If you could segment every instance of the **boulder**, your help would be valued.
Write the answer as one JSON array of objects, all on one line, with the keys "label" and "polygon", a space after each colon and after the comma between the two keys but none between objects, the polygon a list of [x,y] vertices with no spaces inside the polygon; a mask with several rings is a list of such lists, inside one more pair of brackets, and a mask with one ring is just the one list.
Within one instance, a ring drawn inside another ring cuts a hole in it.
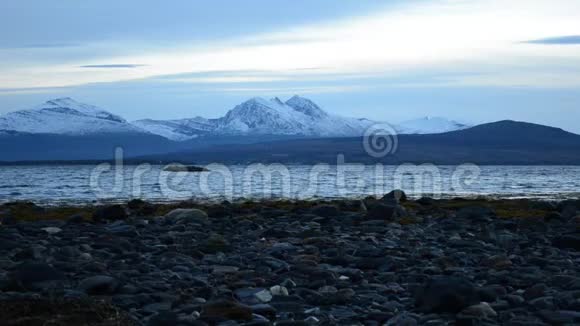
[{"label": "boulder", "polygon": [[110,205],[97,208],[94,212],[92,216],[93,221],[96,222],[113,221],[120,220],[124,220],[128,218],[128,215],[125,209],[122,205],[116,205]]},{"label": "boulder", "polygon": [[101,275],[90,277],[81,281],[78,289],[90,295],[103,295],[112,294],[116,292],[119,287],[119,282],[114,278],[109,276]]},{"label": "boulder", "polygon": [[421,311],[437,313],[457,313],[470,306],[481,303],[480,301],[477,289],[471,282],[466,279],[458,277],[441,277],[432,279],[424,284],[415,294],[415,304]]},{"label": "boulder", "polygon": [[556,247],[562,249],[572,249],[578,251],[580,251],[580,234],[569,234],[567,235],[558,236],[552,240],[552,244]]},{"label": "boulder", "polygon": [[208,321],[220,321],[229,320],[248,321],[252,320],[252,311],[251,307],[241,304],[231,300],[217,300],[206,303],[202,308],[201,319]]},{"label": "boulder", "polygon": [[401,190],[393,190],[382,197],[381,200],[387,202],[393,202],[398,203],[407,201],[407,196],[405,192]]},{"label": "boulder", "polygon": [[325,205],[320,205],[314,206],[311,210],[312,214],[319,216],[328,218],[331,217],[335,217],[339,215],[340,214],[340,210],[337,206],[333,205],[323,204]]},{"label": "boulder", "polygon": [[482,303],[470,306],[461,311],[459,315],[462,316],[466,316],[475,317],[480,319],[483,318],[491,319],[497,317],[497,313],[488,303],[484,302]]},{"label": "boulder", "polygon": [[406,216],[406,210],[401,206],[397,204],[390,204],[378,202],[374,203],[370,203],[367,207],[367,211],[366,218],[370,220],[384,220],[393,221],[399,218]]},{"label": "boulder", "polygon": [[48,264],[41,262],[26,262],[17,266],[12,272],[9,277],[13,285],[21,289],[33,289],[38,287],[38,286],[48,282],[64,280],[65,278],[64,274]]},{"label": "boulder", "polygon": [[175,209],[165,215],[166,219],[174,223],[185,224],[191,224],[189,223],[198,224],[204,224],[208,222],[208,217],[207,213],[199,209]]},{"label": "boulder", "polygon": [[494,210],[488,207],[480,206],[469,206],[461,208],[456,214],[456,217],[462,219],[467,219],[473,221],[483,221],[481,222],[489,221],[491,218],[497,216]]}]

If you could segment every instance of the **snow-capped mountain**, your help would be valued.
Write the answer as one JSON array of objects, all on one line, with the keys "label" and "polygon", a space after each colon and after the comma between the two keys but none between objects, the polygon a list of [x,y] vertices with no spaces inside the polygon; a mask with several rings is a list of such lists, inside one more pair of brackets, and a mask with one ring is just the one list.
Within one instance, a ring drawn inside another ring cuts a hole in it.
[{"label": "snow-capped mountain", "polygon": [[[46,133],[68,135],[88,135],[95,134],[128,133],[146,134],[160,136],[173,141],[182,141],[194,139],[203,136],[232,136],[255,135],[333,137],[361,136],[376,122],[366,119],[347,118],[327,113],[311,100],[299,96],[295,96],[284,102],[277,98],[269,100],[257,97],[248,100],[231,109],[225,116],[215,119],[208,119],[201,117],[171,120],[158,120],[144,119],[130,123],[121,117],[94,106],[77,102],[70,98],[62,98],[51,100],[31,109],[12,112],[0,116],[0,132],[21,133]],[[468,128],[470,126],[442,118],[424,118],[405,122],[395,127],[400,134],[421,134],[445,132]]]},{"label": "snow-capped mountain", "polygon": [[283,103],[278,97],[268,100],[257,97],[246,101],[238,105],[221,118],[215,119],[206,119],[200,118],[177,120],[141,120],[134,122],[135,125],[149,132],[174,140],[187,140],[206,134],[229,135],[285,135],[329,137],[334,136],[360,136],[373,122],[366,119],[360,119],[348,118],[332,115],[323,110],[311,100],[297,96],[295,96]]},{"label": "snow-capped mountain", "polygon": [[218,122],[218,130],[225,133],[242,134],[264,134],[287,135],[318,136],[326,137],[333,136],[359,136],[374,122],[364,119],[347,118],[328,114],[310,100],[297,96],[295,96],[283,103],[278,97],[267,101],[261,98],[253,98],[237,106]]},{"label": "snow-capped mountain", "polygon": [[4,130],[28,133],[43,133],[77,135],[81,135],[103,133],[142,133],[143,131],[129,123],[121,117],[110,113],[97,107],[77,102],[70,98],[60,98],[48,101],[31,109],[12,112],[0,116],[0,130]]},{"label": "snow-capped mountain", "polygon": [[441,133],[465,129],[472,126],[455,121],[444,118],[438,117],[425,117],[423,118],[406,121],[397,125],[396,127],[397,131],[401,134],[430,134]]},{"label": "snow-capped mountain", "polygon": [[132,124],[150,133],[158,135],[174,141],[182,141],[196,138],[209,133],[215,130],[215,124],[213,121],[200,117],[189,119],[165,120],[158,120],[146,119],[134,121]]}]

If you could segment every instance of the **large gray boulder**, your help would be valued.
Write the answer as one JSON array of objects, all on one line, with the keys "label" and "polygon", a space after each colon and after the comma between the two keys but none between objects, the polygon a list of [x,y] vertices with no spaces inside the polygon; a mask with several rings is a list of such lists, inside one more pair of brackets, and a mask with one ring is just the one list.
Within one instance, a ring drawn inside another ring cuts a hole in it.
[{"label": "large gray boulder", "polygon": [[208,222],[208,217],[207,213],[202,210],[198,209],[175,209],[165,215],[165,217],[168,221],[179,224],[204,224]]}]

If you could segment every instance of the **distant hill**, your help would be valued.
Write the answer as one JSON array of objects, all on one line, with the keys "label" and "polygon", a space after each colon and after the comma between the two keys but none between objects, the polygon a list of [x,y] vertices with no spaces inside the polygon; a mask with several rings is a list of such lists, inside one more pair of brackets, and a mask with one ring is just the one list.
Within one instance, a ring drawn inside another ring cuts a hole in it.
[{"label": "distant hill", "polygon": [[80,160],[109,159],[113,158],[116,147],[123,147],[125,156],[134,156],[159,153],[183,149],[161,136],[137,133],[112,133],[81,135],[38,134],[9,132],[11,133],[0,133],[0,161],[16,161],[29,160],[33,161],[46,160]]},{"label": "distant hill", "polygon": [[470,163],[483,164],[512,164],[516,165],[535,164],[575,165],[580,164],[580,136],[557,128],[528,123],[512,121],[501,121],[481,125],[466,129],[439,134],[415,135],[398,135],[398,150],[394,154],[378,159],[367,154],[363,148],[363,137],[337,138],[298,139],[232,146],[227,144],[206,149],[140,157],[142,159],[171,162],[198,163],[220,162],[225,163],[271,162],[294,163],[336,163],[336,154],[344,154],[348,163],[381,163],[390,164],[413,163],[454,164]]}]

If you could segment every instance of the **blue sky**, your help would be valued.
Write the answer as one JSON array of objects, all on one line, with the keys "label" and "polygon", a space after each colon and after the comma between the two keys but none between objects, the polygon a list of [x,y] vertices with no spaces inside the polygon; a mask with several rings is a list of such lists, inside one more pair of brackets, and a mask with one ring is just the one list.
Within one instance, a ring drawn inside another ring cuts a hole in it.
[{"label": "blue sky", "polygon": [[130,120],[148,117],[164,119],[198,116],[217,117],[245,99],[256,96],[285,98],[297,94],[309,97],[332,113],[395,122],[425,116],[442,116],[472,123],[505,119],[521,120],[553,125],[580,133],[580,108],[580,0],[426,0],[408,1],[332,0],[277,0],[158,1],[66,0],[56,1],[20,0],[0,2],[0,113],[26,108],[54,97],[68,96],[103,107]]}]

